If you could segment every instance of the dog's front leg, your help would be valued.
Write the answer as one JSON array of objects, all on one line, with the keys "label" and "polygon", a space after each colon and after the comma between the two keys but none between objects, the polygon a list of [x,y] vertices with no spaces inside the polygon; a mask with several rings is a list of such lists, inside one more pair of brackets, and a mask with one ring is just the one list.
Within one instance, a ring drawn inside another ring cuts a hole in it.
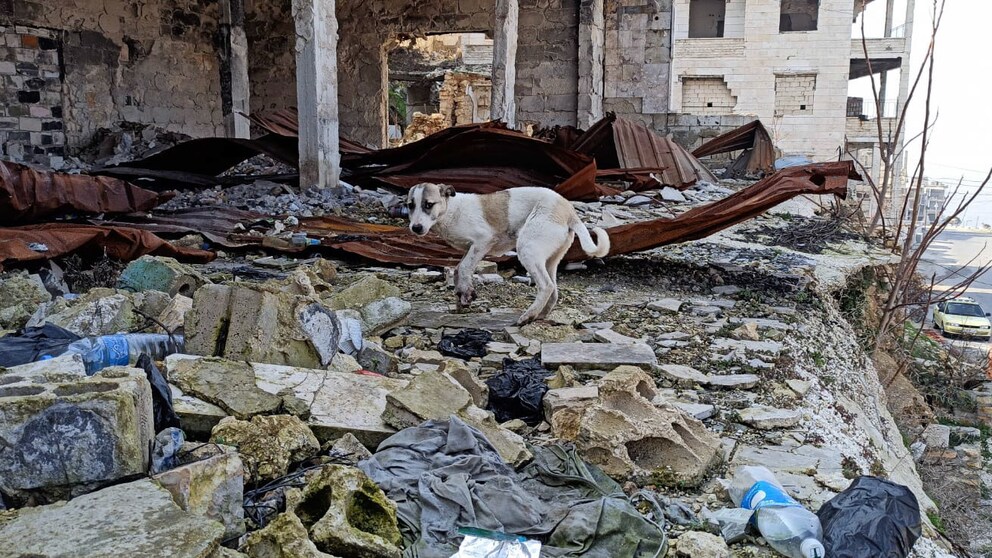
[{"label": "dog's front leg", "polygon": [[478,243],[473,243],[456,268],[455,273],[455,283],[457,299],[457,304],[460,309],[469,306],[476,297],[476,293],[473,284],[473,278],[475,269],[489,251],[490,247],[488,244]]}]

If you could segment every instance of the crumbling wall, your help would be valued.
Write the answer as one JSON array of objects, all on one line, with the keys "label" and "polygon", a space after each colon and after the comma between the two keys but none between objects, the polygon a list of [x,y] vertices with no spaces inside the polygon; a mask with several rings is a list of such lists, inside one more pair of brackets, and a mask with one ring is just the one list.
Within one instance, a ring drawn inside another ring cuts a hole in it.
[{"label": "crumbling wall", "polygon": [[447,72],[439,92],[439,111],[443,116],[448,125],[460,125],[487,121],[490,117],[491,92],[492,88],[490,76],[464,72]]},{"label": "crumbling wall", "polygon": [[638,0],[607,0],[605,4],[605,54],[604,67],[605,81],[603,107],[606,112],[612,111],[625,118],[639,122],[658,131],[664,131],[669,110],[669,80],[671,65],[672,0],[659,0],[649,3]]},{"label": "crumbling wall", "polygon": [[339,118],[341,134],[354,140],[374,146],[386,146],[385,126],[387,110],[386,85],[387,81],[386,44],[401,35],[422,35],[438,33],[473,32],[491,33],[494,26],[494,3],[490,0],[453,0],[408,2],[396,0],[369,2],[358,0],[342,0],[335,6],[339,24],[338,63]]},{"label": "crumbling wall", "polygon": [[519,25],[515,92],[517,99],[517,121],[519,125],[532,124],[547,127],[558,125],[576,125],[578,86],[578,50],[579,0],[521,0],[519,4]]},{"label": "crumbling wall", "polygon": [[[86,143],[97,129],[125,121],[156,125],[168,130],[199,136],[223,134],[223,119],[221,107],[220,66],[217,44],[220,7],[216,0],[41,0],[18,0],[4,7],[0,2],[0,22],[22,26],[14,29],[43,28],[57,38],[62,83],[62,116],[69,152]],[[34,56],[48,57],[51,50],[31,53],[22,47],[6,53],[5,60]],[[38,63],[25,60],[13,77],[30,78]],[[13,85],[12,80],[5,80],[5,90]]]},{"label": "crumbling wall", "polygon": [[245,31],[248,43],[248,69],[250,89],[250,105],[253,112],[271,111],[296,105],[296,89],[295,28],[292,16],[292,0],[254,0],[245,4]]}]

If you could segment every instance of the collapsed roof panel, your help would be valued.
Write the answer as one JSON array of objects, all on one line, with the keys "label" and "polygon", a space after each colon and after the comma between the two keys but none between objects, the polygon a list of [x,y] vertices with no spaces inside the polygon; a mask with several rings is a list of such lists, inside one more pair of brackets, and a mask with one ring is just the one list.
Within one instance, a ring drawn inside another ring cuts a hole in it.
[{"label": "collapsed roof panel", "polygon": [[723,178],[739,178],[748,174],[753,175],[761,172],[766,174],[774,172],[775,151],[772,141],[768,132],[759,120],[755,120],[750,123],[713,138],[699,146],[691,153],[696,157],[701,158],[711,155],[743,150],[741,154],[731,165],[724,174]]}]

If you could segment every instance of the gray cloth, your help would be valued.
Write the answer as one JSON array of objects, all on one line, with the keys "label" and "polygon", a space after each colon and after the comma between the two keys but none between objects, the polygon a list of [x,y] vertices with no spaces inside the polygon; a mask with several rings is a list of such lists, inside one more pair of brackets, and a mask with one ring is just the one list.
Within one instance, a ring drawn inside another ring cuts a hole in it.
[{"label": "gray cloth", "polygon": [[532,448],[535,460],[517,472],[505,463],[481,432],[453,417],[449,420],[427,422],[419,426],[403,430],[384,441],[373,456],[357,464],[397,505],[406,558],[447,558],[456,552],[461,537],[456,531],[462,527],[474,527],[526,536],[543,541],[542,556],[557,557],[583,556],[595,558],[644,558],[665,556],[667,540],[661,526],[646,518],[635,509],[617,484],[600,471],[578,459],[573,449],[561,446]]}]

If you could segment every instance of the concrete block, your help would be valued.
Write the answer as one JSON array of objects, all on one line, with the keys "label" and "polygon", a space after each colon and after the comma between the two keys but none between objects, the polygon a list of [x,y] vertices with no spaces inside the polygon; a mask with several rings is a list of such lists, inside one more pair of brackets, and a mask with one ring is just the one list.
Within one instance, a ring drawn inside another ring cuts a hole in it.
[{"label": "concrete block", "polygon": [[400,291],[396,286],[373,275],[367,273],[331,298],[330,306],[334,309],[358,309],[378,300],[390,297],[396,297],[400,296]]},{"label": "concrete block", "polygon": [[168,556],[174,558],[206,558],[216,549],[222,539],[224,528],[220,523],[184,511],[177,506],[169,492],[148,478],[114,486],[64,502],[43,506],[22,508],[8,512],[0,526],[0,540],[4,541],[4,552],[20,556],[70,556],[84,558],[115,556]]},{"label": "concrete block", "polygon": [[476,376],[475,372],[461,361],[453,359],[447,359],[440,370],[442,372],[448,375],[462,386],[466,390],[470,393],[473,403],[480,408],[487,408],[489,393],[489,388],[487,384]]},{"label": "concrete block", "polygon": [[227,412],[213,404],[187,394],[174,385],[170,384],[173,407],[181,422],[184,431],[189,439],[204,441],[208,439],[213,428],[222,419],[229,416]]},{"label": "concrete block", "polygon": [[242,460],[232,448],[221,446],[218,454],[210,456],[199,455],[208,451],[217,451],[218,446],[210,445],[187,444],[183,449],[184,453],[188,451],[186,459],[194,461],[163,472],[151,477],[171,493],[176,504],[184,510],[221,523],[225,526],[224,539],[241,536],[245,531],[243,500],[244,477]]},{"label": "concrete block", "polygon": [[109,481],[130,475],[145,473],[148,465],[147,449],[154,436],[150,387],[142,370],[111,366],[90,378],[65,378],[49,383],[41,377],[23,379],[0,386],[0,436],[5,442],[0,449],[0,487],[5,494],[19,496],[32,491],[59,497],[87,492],[86,484]]},{"label": "concrete block", "polygon": [[451,377],[443,373],[435,372],[425,372],[414,378],[406,387],[389,393],[386,397],[386,407],[383,413],[383,420],[388,424],[398,429],[416,426],[426,420],[447,418],[472,404],[472,395]]},{"label": "concrete block", "polygon": [[626,345],[599,343],[543,343],[541,349],[541,361],[547,367],[556,367],[560,365],[570,365],[576,368],[593,369],[613,368],[622,365],[649,366],[656,364],[656,357],[651,347],[645,344],[632,344]]}]

